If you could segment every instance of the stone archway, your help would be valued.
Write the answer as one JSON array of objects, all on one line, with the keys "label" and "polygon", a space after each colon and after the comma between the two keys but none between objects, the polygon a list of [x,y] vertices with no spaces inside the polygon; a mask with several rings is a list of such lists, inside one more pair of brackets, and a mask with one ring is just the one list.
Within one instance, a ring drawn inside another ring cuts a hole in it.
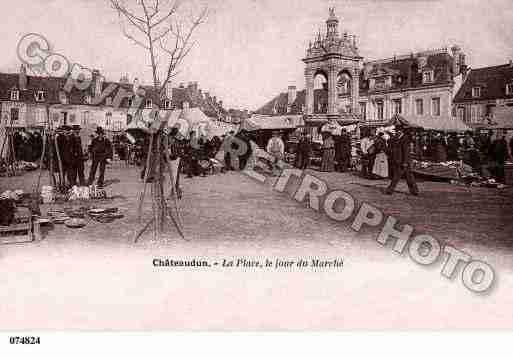
[{"label": "stone archway", "polygon": [[349,102],[348,106],[354,114],[358,112],[359,81],[359,74],[362,58],[358,53],[358,49],[355,36],[350,36],[346,33],[340,36],[338,30],[338,20],[334,13],[332,8],[327,22],[327,33],[323,36],[319,33],[314,42],[310,42],[307,52],[307,56],[302,60],[305,64],[306,96],[306,116],[317,114],[314,94],[315,78],[321,70],[327,79],[327,119],[335,119],[339,117],[339,80],[342,80],[344,93],[348,95],[345,100]]},{"label": "stone archway", "polygon": [[321,69],[317,69],[314,73],[313,78],[313,113],[318,114],[328,114],[328,97],[329,79],[328,74],[325,70]]}]

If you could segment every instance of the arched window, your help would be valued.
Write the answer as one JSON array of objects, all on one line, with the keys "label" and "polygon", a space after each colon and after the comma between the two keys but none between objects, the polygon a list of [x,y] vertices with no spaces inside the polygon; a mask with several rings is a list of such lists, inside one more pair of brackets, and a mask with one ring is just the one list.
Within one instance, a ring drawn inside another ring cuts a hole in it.
[{"label": "arched window", "polygon": [[347,73],[343,72],[337,76],[337,93],[341,95],[343,95],[350,94],[351,90],[351,78]]}]

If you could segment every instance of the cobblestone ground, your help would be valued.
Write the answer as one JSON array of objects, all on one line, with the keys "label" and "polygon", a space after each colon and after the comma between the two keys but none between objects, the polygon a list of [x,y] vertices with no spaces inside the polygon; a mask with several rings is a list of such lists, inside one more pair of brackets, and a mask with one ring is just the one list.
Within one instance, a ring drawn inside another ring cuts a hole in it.
[{"label": "cobblestone ground", "polygon": [[[350,229],[351,222],[338,223],[292,199],[290,194],[275,192],[271,182],[261,184],[237,172],[183,180],[184,196],[180,205],[187,240],[182,240],[171,226],[158,242],[149,233],[136,244],[130,242],[136,227],[137,198],[142,185],[138,180],[138,170],[117,165],[107,171],[108,192],[117,197],[103,206],[117,206],[126,217],[110,224],[91,223],[79,230],[56,226],[48,231],[41,242],[0,247],[0,328],[5,329],[304,329],[512,328],[513,324],[512,276],[513,190],[461,187],[444,183],[420,182],[421,197],[408,196],[405,184],[401,183],[395,196],[386,196],[381,193],[387,181],[368,181],[351,174],[309,172],[326,181],[331,189],[340,188],[350,193],[359,201],[365,201],[415,228],[416,232],[429,234],[491,264],[497,272],[497,285],[488,295],[477,295],[467,290],[461,282],[460,271],[451,281],[440,275],[441,263],[426,268],[416,264],[406,255],[399,255],[375,241],[378,231],[370,228],[357,233]],[[314,258],[327,259],[344,258],[344,267],[335,269],[263,268],[157,268],[152,265],[153,258],[190,259],[194,258],[220,262],[240,258],[259,260]],[[28,173],[21,177],[0,179],[0,190],[21,188],[29,191],[37,173]],[[149,215],[151,205],[147,202],[144,212]]]}]

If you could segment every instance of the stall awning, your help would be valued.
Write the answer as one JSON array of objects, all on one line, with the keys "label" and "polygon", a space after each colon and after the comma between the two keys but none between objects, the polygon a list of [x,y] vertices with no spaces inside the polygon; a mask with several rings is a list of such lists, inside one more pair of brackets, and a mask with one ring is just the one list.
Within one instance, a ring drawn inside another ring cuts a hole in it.
[{"label": "stall awning", "polygon": [[411,116],[406,116],[394,115],[388,124],[389,125],[394,125],[403,124],[406,126],[417,128],[422,128],[426,130],[430,130],[452,132],[462,132],[467,131],[472,129],[463,122],[455,117],[443,116],[432,116],[420,118],[415,117]]},{"label": "stall awning", "polygon": [[251,118],[243,120],[240,127],[241,130],[253,131],[262,130],[278,130],[295,129],[304,126],[303,116],[301,115],[268,116],[258,115],[253,115]]},{"label": "stall awning", "polygon": [[335,121],[341,126],[346,126],[356,124],[361,122],[360,118],[356,115],[349,113],[344,113],[336,116],[336,118],[332,118],[325,114],[318,114],[310,115],[305,121],[306,126],[312,127],[316,127],[324,125],[328,123]]},{"label": "stall awning", "polygon": [[490,129],[498,129],[509,130],[513,129],[513,107],[506,106],[502,107],[496,107],[494,113],[493,118],[490,123],[483,128]]}]

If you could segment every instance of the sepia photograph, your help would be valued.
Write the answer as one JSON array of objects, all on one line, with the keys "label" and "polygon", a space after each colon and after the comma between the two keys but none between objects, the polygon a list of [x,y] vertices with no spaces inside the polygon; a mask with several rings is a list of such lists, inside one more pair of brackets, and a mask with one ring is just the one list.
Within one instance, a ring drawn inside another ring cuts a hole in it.
[{"label": "sepia photograph", "polygon": [[397,331],[512,330],[513,319],[513,2],[506,0],[21,0],[2,2],[0,80],[0,328],[10,344],[39,344],[46,339],[33,331],[189,332],[194,331]]}]

